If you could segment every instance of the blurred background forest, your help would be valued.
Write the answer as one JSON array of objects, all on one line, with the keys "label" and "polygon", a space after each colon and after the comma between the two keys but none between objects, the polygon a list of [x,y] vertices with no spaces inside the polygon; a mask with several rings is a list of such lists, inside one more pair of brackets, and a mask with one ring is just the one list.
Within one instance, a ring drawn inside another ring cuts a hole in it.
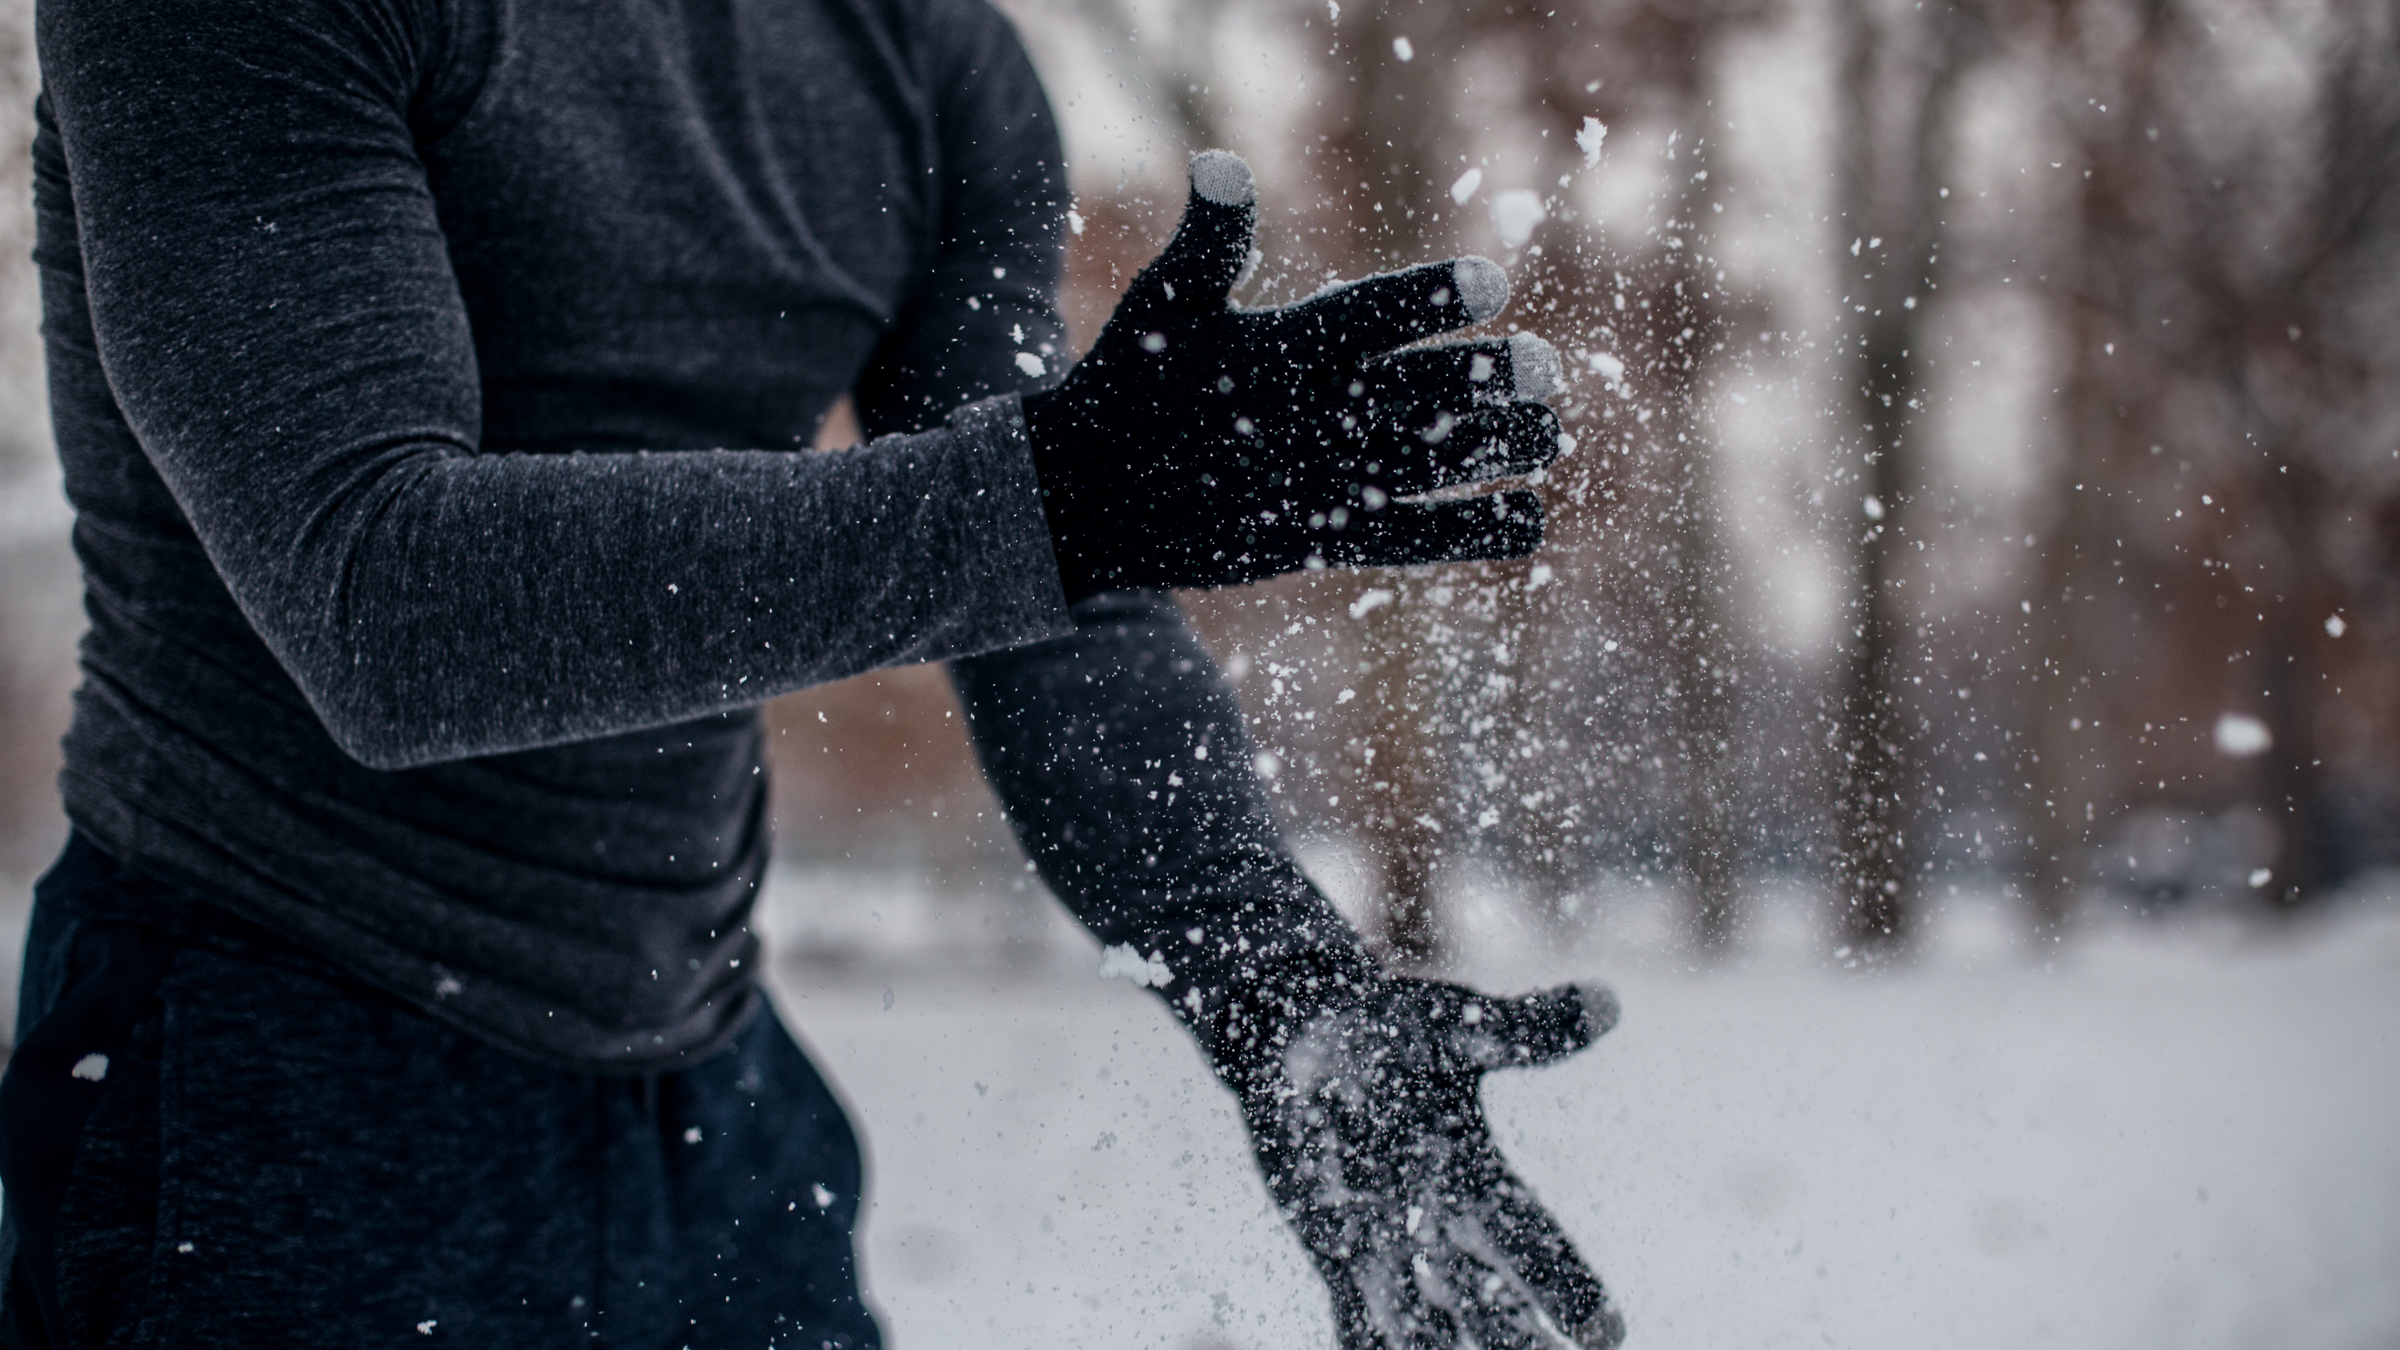
[{"label": "blurred background forest", "polygon": [[[1696,951],[1742,946],[1766,903],[1804,907],[1819,943],[1845,957],[1905,951],[1932,912],[1962,895],[2001,897],[2022,936],[2052,941],[2103,911],[2212,907],[2261,916],[2302,912],[2400,859],[2400,5],[2297,0],[1007,0],[1060,108],[1077,196],[1067,308],[1080,342],[1174,225],[1188,151],[1223,145],[1258,169],[1265,263],[1243,300],[1276,304],[1338,277],[1464,251],[1503,260],[1517,287],[1501,326],[1541,332],[1568,356],[1571,451],[1544,478],[1553,544],[1528,562],[1426,573],[1314,575],[1186,600],[1241,692],[1290,828],[1333,891],[1398,959],[1441,965],[1481,914],[1566,942],[1646,906]],[[0,21],[0,874],[30,878],[63,837],[52,785],[81,613],[43,402],[29,251],[30,4],[7,0]],[[1025,886],[938,670],[911,668],[808,692],[775,705],[778,837],[790,878],[917,878],[932,907]]]}]

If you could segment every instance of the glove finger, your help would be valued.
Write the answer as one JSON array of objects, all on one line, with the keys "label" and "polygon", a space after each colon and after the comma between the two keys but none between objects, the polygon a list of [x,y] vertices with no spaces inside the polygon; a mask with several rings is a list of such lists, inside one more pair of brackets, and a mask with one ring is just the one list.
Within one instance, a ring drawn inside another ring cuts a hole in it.
[{"label": "glove finger", "polygon": [[1504,1000],[1470,994],[1462,1000],[1457,1015],[1440,1028],[1453,1061],[1478,1070],[1549,1063],[1580,1050],[1614,1025],[1620,1012],[1614,994],[1602,985],[1568,985]]},{"label": "glove finger", "polygon": [[1389,502],[1378,510],[1354,514],[1344,530],[1305,532],[1301,557],[1313,556],[1332,566],[1399,566],[1525,557],[1542,543],[1542,510],[1538,499],[1529,491],[1514,491],[1436,503]]},{"label": "glove finger", "polygon": [[1427,1253],[1421,1251],[1411,1256],[1409,1278],[1402,1283],[1409,1297],[1410,1315],[1398,1343],[1412,1350],[1456,1350],[1459,1333],[1455,1310],[1459,1302],[1458,1290],[1449,1284],[1449,1271],[1444,1267],[1437,1267]]},{"label": "glove finger", "polygon": [[1179,228],[1162,253],[1145,268],[1129,295],[1148,303],[1188,309],[1222,310],[1231,288],[1247,261],[1252,245],[1256,215],[1254,177],[1245,161],[1227,151],[1211,150],[1195,155],[1190,164],[1190,194]]},{"label": "glove finger", "polygon": [[1455,1332],[1447,1316],[1427,1302],[1424,1289],[1420,1287],[1409,1244],[1378,1242],[1342,1263],[1321,1262],[1330,1291],[1342,1350],[1455,1350]]},{"label": "glove finger", "polygon": [[1389,1343],[1376,1330],[1377,1320],[1363,1292],[1346,1267],[1320,1261],[1329,1291],[1340,1350],[1389,1350]]},{"label": "glove finger", "polygon": [[1480,1350],[1565,1350],[1557,1338],[1547,1333],[1542,1317],[1518,1280],[1464,1248],[1453,1250],[1451,1261],[1452,1283],[1459,1291],[1458,1317]]},{"label": "glove finger", "polygon": [[1517,402],[1470,409],[1462,413],[1403,406],[1364,429],[1357,467],[1372,465],[1378,470],[1351,480],[1359,484],[1376,486],[1390,496],[1409,496],[1451,486],[1527,474],[1551,464],[1560,452],[1562,429],[1556,414],[1539,403]]},{"label": "glove finger", "polygon": [[1555,347],[1533,333],[1517,333],[1503,339],[1475,339],[1389,353],[1366,362],[1357,381],[1361,394],[1377,403],[1426,403],[1452,407],[1465,402],[1491,403],[1515,400],[1545,402],[1564,388],[1563,367]]},{"label": "glove finger", "polygon": [[1489,1192],[1491,1212],[1484,1227],[1495,1247],[1505,1257],[1548,1318],[1579,1346],[1599,1350],[1615,1345],[1623,1337],[1623,1319],[1610,1304],[1604,1287],[1551,1216],[1512,1173],[1504,1173],[1504,1180]]},{"label": "glove finger", "polygon": [[1509,289],[1505,272],[1489,259],[1470,257],[1364,278],[1265,314],[1266,338],[1292,360],[1358,359],[1491,318],[1505,303]]}]

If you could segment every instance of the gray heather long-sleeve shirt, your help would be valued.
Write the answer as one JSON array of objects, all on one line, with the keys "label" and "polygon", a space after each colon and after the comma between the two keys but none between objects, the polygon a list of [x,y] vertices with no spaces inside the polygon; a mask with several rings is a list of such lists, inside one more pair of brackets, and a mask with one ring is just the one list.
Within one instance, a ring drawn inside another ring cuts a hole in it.
[{"label": "gray heather long-sleeve shirt", "polygon": [[[52,401],[92,620],[61,785],[71,817],[107,851],[483,1038],[564,1065],[652,1071],[719,1045],[754,1005],[755,943],[744,925],[767,852],[759,702],[790,689],[896,663],[955,657],[981,752],[1029,847],[1065,900],[1107,940],[1181,946],[1171,998],[1197,1013],[1245,954],[1273,944],[1354,944],[1283,852],[1240,747],[1239,711],[1168,601],[1131,595],[1064,605],[1013,390],[1064,361],[1055,302],[1064,184],[1051,115],[1015,36],[983,0],[43,0],[36,206]],[[831,455],[802,449],[846,389],[878,441]],[[1163,815],[1143,775],[1173,752],[1190,767]]]}]

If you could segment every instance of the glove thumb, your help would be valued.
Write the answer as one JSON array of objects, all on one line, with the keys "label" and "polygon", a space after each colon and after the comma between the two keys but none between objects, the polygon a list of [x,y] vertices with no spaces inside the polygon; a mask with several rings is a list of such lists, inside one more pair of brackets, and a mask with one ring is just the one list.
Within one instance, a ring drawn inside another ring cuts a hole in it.
[{"label": "glove thumb", "polygon": [[1248,259],[1255,229],[1255,182],[1249,166],[1238,156],[1223,150],[1208,150],[1195,155],[1190,164],[1190,197],[1176,234],[1136,285],[1150,302],[1182,308],[1221,309]]},{"label": "glove thumb", "polygon": [[1603,985],[1568,985],[1509,999],[1468,997],[1446,1030],[1457,1058],[1478,1069],[1544,1064],[1581,1050],[1615,1025],[1620,1007],[1613,993]]}]

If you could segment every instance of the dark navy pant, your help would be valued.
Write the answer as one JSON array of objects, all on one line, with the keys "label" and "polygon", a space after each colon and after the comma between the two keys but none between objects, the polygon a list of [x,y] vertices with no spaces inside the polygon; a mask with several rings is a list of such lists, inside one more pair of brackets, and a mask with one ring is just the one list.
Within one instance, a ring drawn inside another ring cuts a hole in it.
[{"label": "dark navy pant", "polygon": [[182,941],[86,917],[76,899],[96,886],[145,885],[79,838],[38,886],[20,1001],[18,1049],[0,1086],[0,1178],[7,1185],[0,1342],[12,1346],[216,1346],[737,1347],[876,1347],[879,1333],[857,1290],[853,1245],[862,1163],[841,1105],[768,1009],[723,1052],[688,1070],[646,1078],[580,1074],[535,1064],[488,1047],[305,961]]}]

